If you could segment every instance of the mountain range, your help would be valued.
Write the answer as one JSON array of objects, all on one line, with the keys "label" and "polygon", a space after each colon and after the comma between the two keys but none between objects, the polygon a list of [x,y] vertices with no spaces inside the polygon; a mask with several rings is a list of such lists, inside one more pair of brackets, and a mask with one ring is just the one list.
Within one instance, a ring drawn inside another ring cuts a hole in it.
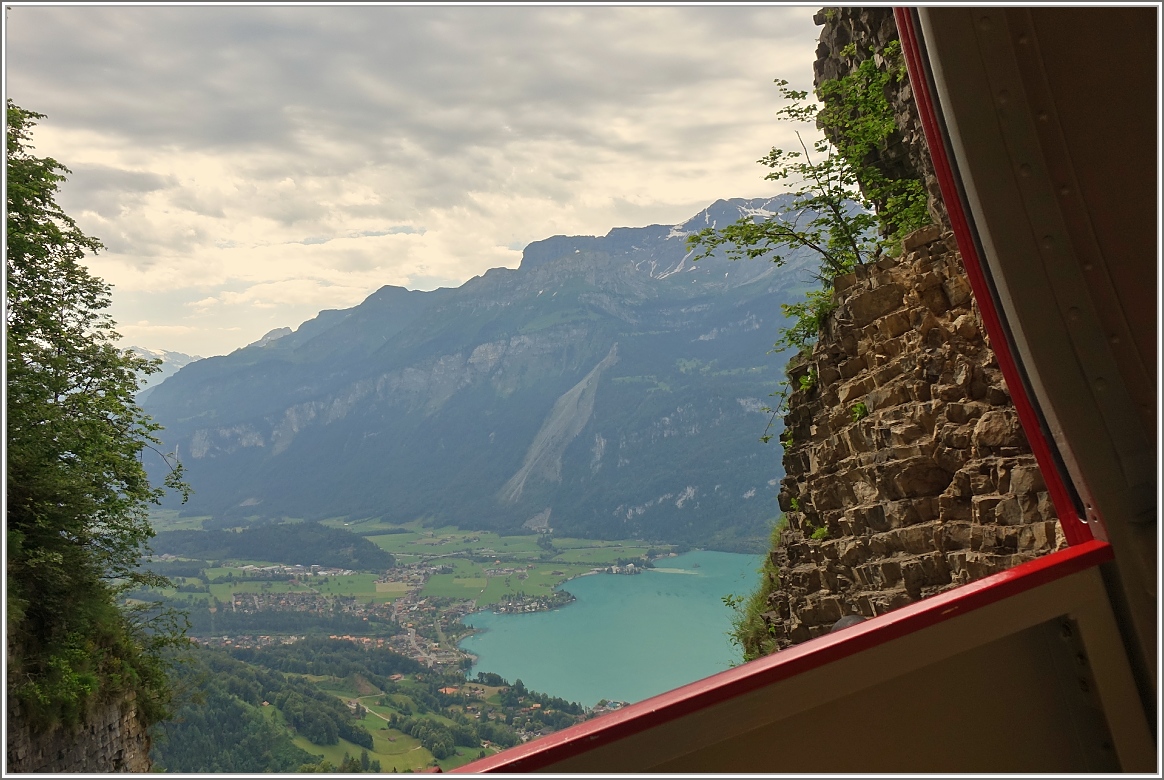
[{"label": "mountain range", "polygon": [[152,389],[186,365],[204,358],[178,352],[145,348],[137,346],[131,346],[127,349],[140,357],[161,361],[158,373],[140,376],[137,400],[142,401],[147,398]]},{"label": "mountain range", "polygon": [[781,473],[779,445],[759,442],[771,415],[763,411],[781,378],[783,358],[770,353],[783,319],[780,304],[799,300],[811,285],[812,256],[794,253],[784,266],[712,256],[694,263],[685,236],[707,225],[723,226],[745,215],[758,220],[786,218],[790,196],[718,201],[683,224],[613,229],[605,236],[557,236],[529,244],[518,269],[495,268],[456,287],[419,292],[386,285],[351,309],[325,311],[294,329],[280,329],[229,355],[190,362],[143,398],[143,408],[166,428],[161,437],[182,461],[194,493],[183,514],[211,516],[205,527],[244,525],[281,518],[413,521],[506,531],[551,530],[573,536],[647,539],[729,550],[762,551]]}]

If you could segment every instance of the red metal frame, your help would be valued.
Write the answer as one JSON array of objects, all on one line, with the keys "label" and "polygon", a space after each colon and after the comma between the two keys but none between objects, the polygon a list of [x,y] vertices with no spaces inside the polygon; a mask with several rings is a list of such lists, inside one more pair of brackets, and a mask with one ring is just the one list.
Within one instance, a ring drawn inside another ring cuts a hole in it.
[{"label": "red metal frame", "polygon": [[1090,527],[1080,518],[1057,463],[1011,348],[1009,333],[1001,315],[996,308],[987,269],[977,249],[976,233],[969,218],[946,145],[946,139],[932,92],[928,68],[922,54],[912,8],[894,7],[894,14],[912,89],[944,202],[983,322],[1024,431],[1041,471],[1065,537],[1072,546],[1095,539]]},{"label": "red metal frame", "polygon": [[860,652],[1114,559],[1112,549],[1107,543],[1092,540],[887,613],[834,634],[832,633],[690,684],[452,770],[459,773],[537,771],[574,756]]}]

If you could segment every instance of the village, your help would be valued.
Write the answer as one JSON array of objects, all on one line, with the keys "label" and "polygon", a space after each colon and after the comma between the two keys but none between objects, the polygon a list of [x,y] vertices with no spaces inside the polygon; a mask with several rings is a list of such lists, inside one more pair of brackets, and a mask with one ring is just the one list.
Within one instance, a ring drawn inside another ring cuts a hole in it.
[{"label": "village", "polygon": [[[458,643],[473,631],[461,619],[485,608],[500,614],[522,614],[558,609],[574,601],[574,596],[559,586],[570,578],[600,574],[638,575],[651,566],[650,559],[634,560],[623,558],[547,564],[548,551],[538,550],[539,559],[508,559],[498,544],[437,554],[400,550],[396,565],[372,578],[366,573],[315,564],[268,564],[256,561],[220,562],[210,578],[203,575],[201,584],[178,584],[179,591],[210,592],[210,612],[230,612],[235,619],[266,613],[250,632],[245,622],[217,635],[197,637],[202,644],[233,647],[257,647],[298,641],[308,632],[290,617],[295,613],[334,621],[335,636],[375,647],[387,647],[434,670],[468,670],[477,659],[458,647]],[[288,614],[285,636],[271,622],[270,612]],[[435,536],[425,546],[445,546],[452,540]],[[461,543],[481,542],[479,537],[466,537]]]}]

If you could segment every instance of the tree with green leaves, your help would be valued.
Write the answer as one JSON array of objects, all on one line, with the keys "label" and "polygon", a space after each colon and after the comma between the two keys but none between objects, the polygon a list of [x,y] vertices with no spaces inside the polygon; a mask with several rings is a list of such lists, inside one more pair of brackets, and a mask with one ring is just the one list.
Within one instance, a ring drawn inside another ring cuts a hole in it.
[{"label": "tree with green leaves", "polygon": [[[764,179],[772,181],[785,181],[794,194],[792,209],[795,213],[791,219],[759,221],[747,216],[724,228],[708,227],[687,237],[688,245],[703,247],[696,259],[702,259],[723,246],[730,259],[765,258],[782,266],[787,250],[806,249],[817,254],[820,260],[818,278],[827,284],[831,278],[865,262],[876,249],[876,217],[872,211],[872,203],[862,197],[853,163],[826,139],[814,141],[811,152],[797,129],[798,150],[773,149],[757,162],[771,169]],[[789,89],[787,80],[777,79],[778,90],[788,103],[776,112],[782,120],[802,125],[814,122],[820,114],[820,106],[805,102],[808,92]]]},{"label": "tree with green leaves", "polygon": [[891,178],[870,162],[885,145],[897,126],[885,89],[905,78],[899,43],[894,41],[877,54],[852,52],[852,56],[866,55],[847,77],[822,82],[816,92],[822,103],[808,102],[808,92],[790,89],[786,80],[775,80],[785,105],[775,113],[781,120],[805,127],[813,124],[825,130],[825,136],[808,146],[797,129],[798,150],[773,149],[758,162],[771,170],[764,179],[785,182],[794,194],[791,219],[759,221],[749,216],[723,228],[707,228],[688,236],[688,245],[701,248],[698,260],[722,248],[730,259],[765,258],[781,266],[788,251],[806,248],[820,258],[816,278],[821,287],[808,293],[805,301],[781,306],[792,323],[781,332],[775,348],[802,350],[814,342],[824,317],[832,308],[832,279],[879,257],[884,251],[897,252],[905,235],[929,223],[924,186],[918,178]]},{"label": "tree with green leaves", "polygon": [[[152,535],[147,505],[160,499],[164,489],[151,486],[139,458],[145,447],[156,448],[158,428],[134,402],[140,375],[158,371],[158,365],[116,348],[117,334],[109,314],[110,288],[86,269],[84,259],[102,248],[98,240],[85,235],[55,201],[68,170],[56,160],[32,155],[31,130],[42,116],[7,102],[7,184],[6,279],[5,321],[7,388],[6,422],[8,695],[19,703],[28,719],[43,724],[76,723],[93,704],[134,692],[140,717],[148,722],[163,716],[170,696],[162,655],[164,648],[183,641],[179,616],[125,605],[119,597],[130,586],[163,584],[165,580],[138,569],[145,543]],[[187,494],[176,463],[165,483]]]},{"label": "tree with green leaves", "polygon": [[[749,216],[723,228],[708,227],[687,237],[688,246],[700,249],[696,261],[722,249],[730,259],[767,259],[782,266],[791,250],[809,250],[820,258],[814,277],[820,286],[807,292],[803,301],[780,305],[789,324],[780,330],[773,351],[795,350],[802,359],[806,357],[829,313],[834,309],[833,280],[887,253],[898,254],[904,236],[930,222],[924,186],[920,178],[889,176],[874,163],[897,127],[886,92],[907,76],[898,41],[892,41],[879,52],[843,51],[842,55],[859,61],[847,76],[822,82],[816,90],[820,103],[808,102],[808,92],[790,89],[786,80],[775,79],[785,105],[776,112],[780,120],[804,127],[813,125],[824,130],[824,136],[809,147],[798,130],[794,132],[800,149],[787,150],[774,148],[758,162],[771,170],[764,179],[785,182],[794,194],[791,218],[762,220]],[[794,388],[785,382],[773,394],[778,403],[763,410],[772,414],[761,440],[768,443],[773,437],[769,432]]]},{"label": "tree with green leaves", "polygon": [[[787,151],[775,148],[758,162],[772,170],[765,179],[788,182],[795,196],[791,221],[759,221],[749,216],[723,228],[708,228],[687,237],[690,247],[703,247],[697,260],[723,248],[729,258],[767,258],[781,266],[790,250],[807,249],[820,257],[816,277],[821,286],[808,292],[802,302],[781,305],[790,323],[780,331],[774,351],[797,350],[800,369],[834,304],[833,279],[887,253],[897,254],[905,236],[931,222],[923,182],[917,176],[889,176],[875,164],[897,127],[887,94],[907,76],[898,41],[892,41],[879,52],[862,51],[852,42],[839,53],[855,63],[847,76],[822,82],[815,91],[821,103],[807,103],[808,92],[789,89],[787,80],[775,80],[786,105],[776,113],[782,120],[823,129],[825,137],[813,143],[811,153],[797,130],[799,150]],[[729,594],[722,600],[734,613],[731,641],[741,648],[744,662],[771,652],[776,646],[765,617],[769,595],[780,587],[779,572],[769,558],[765,558],[760,586],[747,597]],[[810,392],[817,382],[812,368],[800,375],[793,389],[791,379],[772,394],[780,398],[761,440],[771,441],[768,431],[793,390]],[[777,549],[784,524],[783,518],[772,529],[771,549]],[[810,531],[814,539],[828,539],[827,527]],[[867,412],[860,403],[851,410],[855,419]],[[790,430],[780,438],[787,448],[793,444]]]}]

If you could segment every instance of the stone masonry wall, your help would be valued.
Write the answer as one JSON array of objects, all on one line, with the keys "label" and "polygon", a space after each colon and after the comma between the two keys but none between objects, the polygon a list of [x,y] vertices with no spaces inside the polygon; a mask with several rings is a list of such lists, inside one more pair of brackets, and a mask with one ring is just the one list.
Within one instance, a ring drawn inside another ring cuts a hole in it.
[{"label": "stone masonry wall", "polygon": [[[795,393],[789,399],[780,505],[788,520],[771,558],[779,573],[779,586],[770,593],[762,619],[777,649],[821,635],[846,614],[872,617],[1066,546],[1053,507],[989,345],[939,193],[908,84],[903,82],[891,96],[899,131],[882,147],[878,167],[924,178],[935,224],[906,237],[901,258],[883,258],[833,282],[835,308],[810,356],[788,366]],[[845,75],[859,60],[839,54],[853,40],[859,53],[877,51],[897,36],[891,9],[825,9],[816,16],[823,28],[815,71],[818,80]]]},{"label": "stone masonry wall", "polygon": [[102,706],[77,730],[57,729],[47,733],[33,733],[22,720],[18,710],[9,709],[7,721],[6,773],[106,773],[149,772],[151,768],[149,757],[150,741],[146,731],[138,720],[132,700]]}]

